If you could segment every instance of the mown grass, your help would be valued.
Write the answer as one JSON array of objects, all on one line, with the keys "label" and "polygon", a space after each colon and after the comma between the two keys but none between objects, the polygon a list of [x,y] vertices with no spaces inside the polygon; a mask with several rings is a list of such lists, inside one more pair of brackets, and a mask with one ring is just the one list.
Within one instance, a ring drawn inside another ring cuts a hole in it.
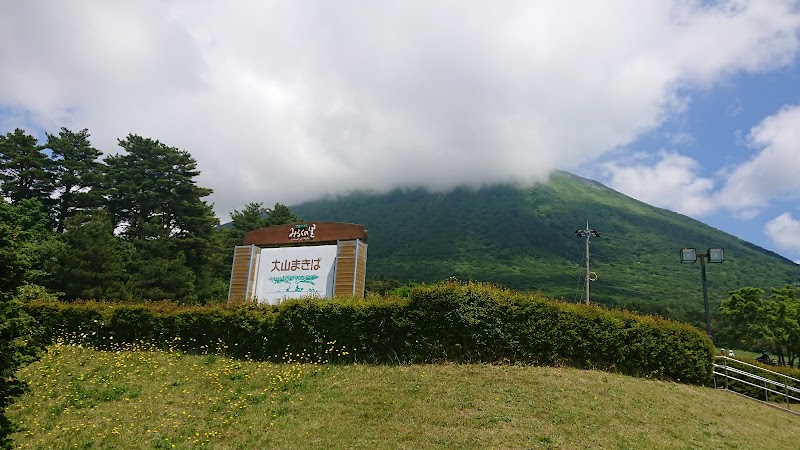
[{"label": "mown grass", "polygon": [[[800,417],[714,389],[569,368],[475,365],[424,365],[404,366],[340,365],[288,361],[282,364],[235,360],[213,355],[186,355],[179,352],[136,350],[106,352],[66,345],[53,345],[40,361],[21,370],[20,377],[30,382],[31,390],[9,409],[10,416],[25,429],[13,436],[20,449],[125,449],[380,448],[755,448],[796,448],[800,438]],[[293,359],[310,361],[309,355],[293,355]]]}]

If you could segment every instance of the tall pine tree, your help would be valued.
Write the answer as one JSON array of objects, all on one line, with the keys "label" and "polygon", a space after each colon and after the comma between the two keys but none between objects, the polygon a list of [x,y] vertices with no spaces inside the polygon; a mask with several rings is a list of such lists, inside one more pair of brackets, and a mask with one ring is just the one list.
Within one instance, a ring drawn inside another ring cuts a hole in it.
[{"label": "tall pine tree", "polygon": [[63,232],[67,220],[77,212],[95,209],[102,205],[103,199],[100,185],[103,173],[102,164],[98,159],[103,152],[92,147],[89,138],[88,130],[84,129],[78,132],[74,132],[62,127],[58,135],[47,134],[47,142],[44,147],[52,151],[53,165],[54,186],[58,195],[55,207],[55,214],[58,232]]},{"label": "tall pine tree", "polygon": [[131,295],[144,298],[167,297],[191,301],[200,292],[190,286],[207,283],[204,278],[209,276],[205,268],[210,262],[214,246],[215,228],[218,222],[210,205],[202,199],[212,193],[211,189],[199,187],[194,179],[200,174],[195,161],[188,152],[164,144],[158,141],[133,134],[118,142],[126,152],[106,158],[106,174],[104,191],[107,199],[107,207],[115,225],[121,229],[123,238],[135,246],[135,257],[129,263]]},{"label": "tall pine tree", "polygon": [[13,132],[9,132],[4,136],[0,135],[0,194],[9,199],[15,205],[26,199],[36,200],[48,208],[52,205],[51,195],[54,191],[53,162],[42,150],[35,137],[28,135],[21,129],[17,129]]},{"label": "tall pine tree", "polygon": [[159,141],[130,134],[125,140],[119,140],[119,144],[127,153],[106,157],[107,173],[105,184],[108,209],[116,223],[124,228],[123,234],[130,239],[147,239],[157,237],[175,237],[206,236],[217,223],[211,206],[201,199],[213,193],[211,189],[199,187],[194,179],[200,174],[196,167],[196,162],[188,152],[163,144]]}]

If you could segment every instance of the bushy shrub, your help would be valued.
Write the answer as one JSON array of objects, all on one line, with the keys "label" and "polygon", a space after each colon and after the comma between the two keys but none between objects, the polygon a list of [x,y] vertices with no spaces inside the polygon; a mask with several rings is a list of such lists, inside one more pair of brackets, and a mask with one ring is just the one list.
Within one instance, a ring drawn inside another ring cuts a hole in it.
[{"label": "bushy shrub", "polygon": [[11,448],[10,434],[15,431],[16,427],[5,415],[6,408],[13,402],[14,398],[22,394],[27,388],[26,383],[16,377],[16,372],[19,368],[36,360],[41,344],[38,333],[39,328],[33,318],[24,311],[23,304],[15,299],[9,299],[0,292],[0,449]]},{"label": "bushy shrub", "polygon": [[496,362],[503,361],[544,364],[561,364],[585,368],[600,368],[637,376],[666,378],[694,383],[707,383],[710,379],[713,350],[712,342],[700,331],[691,326],[652,316],[641,316],[622,311],[614,311],[595,306],[578,305],[552,301],[534,296],[517,294],[482,284],[447,283],[415,289],[409,307],[422,348],[424,359],[447,359]]},{"label": "bushy shrub", "polygon": [[180,307],[167,303],[124,305],[93,302],[66,304],[48,302],[29,305],[30,312],[49,330],[51,339],[68,337],[95,346],[146,344],[159,347],[172,346],[195,352],[221,352],[238,357],[279,360],[287,354],[311,356],[336,354],[341,360],[377,363],[474,362],[561,365],[617,371],[625,374],[703,384],[711,381],[713,345],[701,331],[691,326],[661,318],[592,306],[570,304],[505,290],[487,284],[450,282],[440,284],[415,286],[407,297],[338,298],[329,300],[303,299],[288,301],[279,306],[202,306]]}]

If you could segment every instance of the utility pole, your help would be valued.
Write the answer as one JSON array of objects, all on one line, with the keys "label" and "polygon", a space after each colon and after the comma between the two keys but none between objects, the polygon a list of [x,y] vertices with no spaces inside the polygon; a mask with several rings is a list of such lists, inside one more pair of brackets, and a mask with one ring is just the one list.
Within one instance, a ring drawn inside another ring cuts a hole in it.
[{"label": "utility pole", "polygon": [[575,232],[577,236],[581,237],[585,237],[586,247],[585,251],[586,259],[585,291],[586,295],[586,303],[588,306],[590,299],[590,290],[589,285],[591,280],[590,263],[590,253],[589,249],[590,237],[600,237],[600,233],[595,230],[589,228],[588,219],[586,223],[586,228],[582,230],[579,229]]}]

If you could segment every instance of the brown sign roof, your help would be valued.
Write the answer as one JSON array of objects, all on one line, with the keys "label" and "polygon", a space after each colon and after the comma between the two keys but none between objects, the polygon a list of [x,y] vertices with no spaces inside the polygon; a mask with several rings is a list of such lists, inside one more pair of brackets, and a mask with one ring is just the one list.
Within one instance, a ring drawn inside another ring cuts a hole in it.
[{"label": "brown sign roof", "polygon": [[359,239],[366,242],[367,238],[367,232],[363,225],[337,222],[303,222],[298,223],[273,226],[254,230],[245,234],[243,244],[248,245],[253,244],[258,246],[279,245],[297,245],[335,242],[341,240],[354,240]]}]

